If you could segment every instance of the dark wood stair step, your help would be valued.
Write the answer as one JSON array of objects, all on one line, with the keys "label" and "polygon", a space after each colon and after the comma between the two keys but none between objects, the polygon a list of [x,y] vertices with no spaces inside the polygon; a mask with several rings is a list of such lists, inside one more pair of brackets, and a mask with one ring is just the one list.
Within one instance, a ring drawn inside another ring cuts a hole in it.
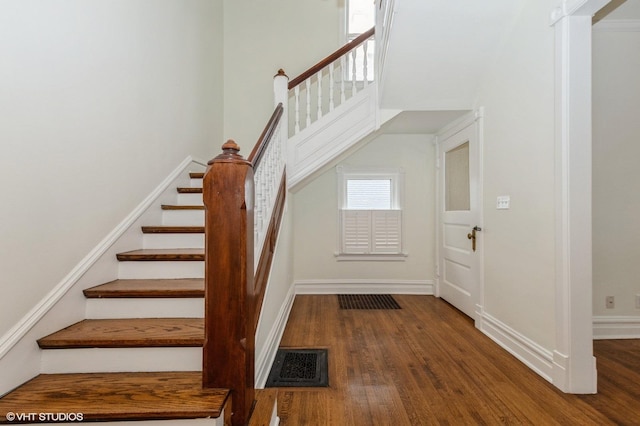
[{"label": "dark wood stair step", "polygon": [[204,297],[204,280],[200,278],[192,279],[129,279],[117,280],[84,290],[85,297],[90,298],[196,298],[200,298]]},{"label": "dark wood stair step", "polygon": [[190,172],[189,175],[191,179],[203,179],[204,177],[205,172]]},{"label": "dark wood stair step", "polygon": [[202,347],[204,340],[204,318],[143,318],[135,319],[127,318],[125,319],[86,319],[38,340],[39,346],[44,349],[83,348],[121,348],[144,347]]},{"label": "dark wood stair step", "polygon": [[36,377],[0,399],[0,423],[17,424],[17,420],[8,423],[6,416],[7,412],[32,413],[81,413],[84,421],[153,420],[167,419],[216,418],[220,416],[229,394],[227,389],[202,389],[202,372],[141,372],[135,373],[44,374]]},{"label": "dark wood stair step", "polygon": [[190,187],[178,187],[177,189],[178,193],[185,194],[200,193],[204,192],[202,188]]},{"label": "dark wood stair step", "polygon": [[162,210],[204,210],[204,205],[163,205],[161,206]]},{"label": "dark wood stair step", "polygon": [[146,234],[173,234],[177,233],[181,234],[190,233],[204,233],[204,226],[142,226],[142,232]]},{"label": "dark wood stair step", "polygon": [[117,254],[117,259],[120,261],[204,261],[204,249],[197,248],[189,249],[144,249],[131,251]]}]

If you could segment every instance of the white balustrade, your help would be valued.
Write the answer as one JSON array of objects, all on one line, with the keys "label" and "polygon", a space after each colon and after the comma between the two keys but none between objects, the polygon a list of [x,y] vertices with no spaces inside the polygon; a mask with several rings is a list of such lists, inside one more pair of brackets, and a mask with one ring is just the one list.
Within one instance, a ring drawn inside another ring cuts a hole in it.
[{"label": "white balustrade", "polygon": [[[321,69],[314,68],[304,75],[305,79],[301,81],[297,78],[289,98],[292,104],[294,126],[292,130],[292,135],[297,134],[345,102],[370,83],[369,77],[373,64],[368,57],[371,53],[373,36],[370,32],[366,34],[371,34],[368,39],[363,39],[364,35],[353,43],[359,43],[341,56]],[[305,102],[305,107],[301,108],[300,102]],[[305,100],[300,100],[303,95]],[[300,123],[304,122],[304,128]]]}]

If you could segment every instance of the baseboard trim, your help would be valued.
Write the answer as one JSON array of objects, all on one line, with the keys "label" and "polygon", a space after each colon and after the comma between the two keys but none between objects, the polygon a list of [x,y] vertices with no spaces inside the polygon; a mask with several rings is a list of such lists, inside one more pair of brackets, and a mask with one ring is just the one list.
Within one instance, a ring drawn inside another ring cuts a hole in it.
[{"label": "baseboard trim", "polygon": [[520,333],[485,312],[481,313],[480,330],[500,346],[517,358],[526,365],[546,380],[553,383],[553,365],[554,359],[552,351],[547,350]]},{"label": "baseboard trim", "polygon": [[593,336],[594,340],[607,339],[636,339],[640,338],[640,316],[594,316],[593,321]]},{"label": "baseboard trim", "polygon": [[382,293],[397,294],[434,295],[434,280],[390,280],[368,279],[315,279],[313,280],[298,280],[294,282],[295,294],[368,294],[384,294]]},{"label": "baseboard trim", "polygon": [[292,285],[289,290],[278,314],[275,322],[267,338],[265,345],[256,358],[256,371],[255,378],[256,388],[262,389],[265,385],[269,375],[274,360],[292,308],[295,297],[294,285]]},{"label": "baseboard trim", "polygon": [[192,163],[202,164],[201,160],[196,160],[189,155],[119,224],[96,246],[30,311],[13,327],[0,338],[0,359],[4,358],[7,354],[53,307],[100,258],[136,221],[187,167]]}]

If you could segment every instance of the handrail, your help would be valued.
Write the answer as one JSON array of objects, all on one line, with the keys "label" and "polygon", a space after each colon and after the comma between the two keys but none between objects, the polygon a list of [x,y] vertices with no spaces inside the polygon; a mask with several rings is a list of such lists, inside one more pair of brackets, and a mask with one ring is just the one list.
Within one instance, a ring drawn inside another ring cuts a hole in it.
[{"label": "handrail", "polygon": [[272,115],[252,151],[247,160],[251,163],[254,169],[256,169],[262,159],[268,145],[268,144],[276,131],[278,125],[283,114],[284,108],[282,103],[279,103],[276,107]]},{"label": "handrail", "polygon": [[375,27],[372,27],[371,29],[363,33],[350,42],[346,44],[321,61],[290,81],[288,85],[288,89],[291,90],[307,79],[321,70],[347,53],[356,48],[365,41],[375,34]]}]

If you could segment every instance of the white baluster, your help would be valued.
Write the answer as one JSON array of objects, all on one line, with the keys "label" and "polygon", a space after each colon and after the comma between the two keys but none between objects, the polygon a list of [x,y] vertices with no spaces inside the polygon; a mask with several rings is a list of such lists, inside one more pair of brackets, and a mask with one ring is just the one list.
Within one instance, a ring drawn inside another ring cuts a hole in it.
[{"label": "white baluster", "polygon": [[308,127],[311,123],[310,107],[311,103],[310,88],[310,79],[305,80],[306,96],[306,127]]},{"label": "white baluster", "polygon": [[298,86],[296,86],[294,90],[295,98],[295,123],[294,134],[296,134],[300,132],[300,110],[299,106],[300,90],[299,84]]},{"label": "white baluster", "polygon": [[332,62],[329,66],[329,111],[333,111],[334,107],[334,89],[333,91],[334,85],[334,63]]},{"label": "white baluster", "polygon": [[341,104],[345,102],[346,98],[345,93],[345,79],[347,75],[346,64],[346,55],[344,55],[340,58],[341,62],[340,69],[342,74],[341,81],[341,86],[340,90],[341,98]]},{"label": "white baluster", "polygon": [[357,69],[356,64],[356,50],[358,49],[354,49],[351,51],[352,57],[352,96],[354,96],[355,95],[357,91],[356,84],[357,75],[356,74]]},{"label": "white baluster", "polygon": [[317,119],[319,119],[323,116],[322,105],[322,70],[317,73]]},{"label": "white baluster", "polygon": [[368,85],[368,62],[367,55],[368,45],[368,41],[365,41],[362,46],[363,46],[363,83],[365,87]]}]

